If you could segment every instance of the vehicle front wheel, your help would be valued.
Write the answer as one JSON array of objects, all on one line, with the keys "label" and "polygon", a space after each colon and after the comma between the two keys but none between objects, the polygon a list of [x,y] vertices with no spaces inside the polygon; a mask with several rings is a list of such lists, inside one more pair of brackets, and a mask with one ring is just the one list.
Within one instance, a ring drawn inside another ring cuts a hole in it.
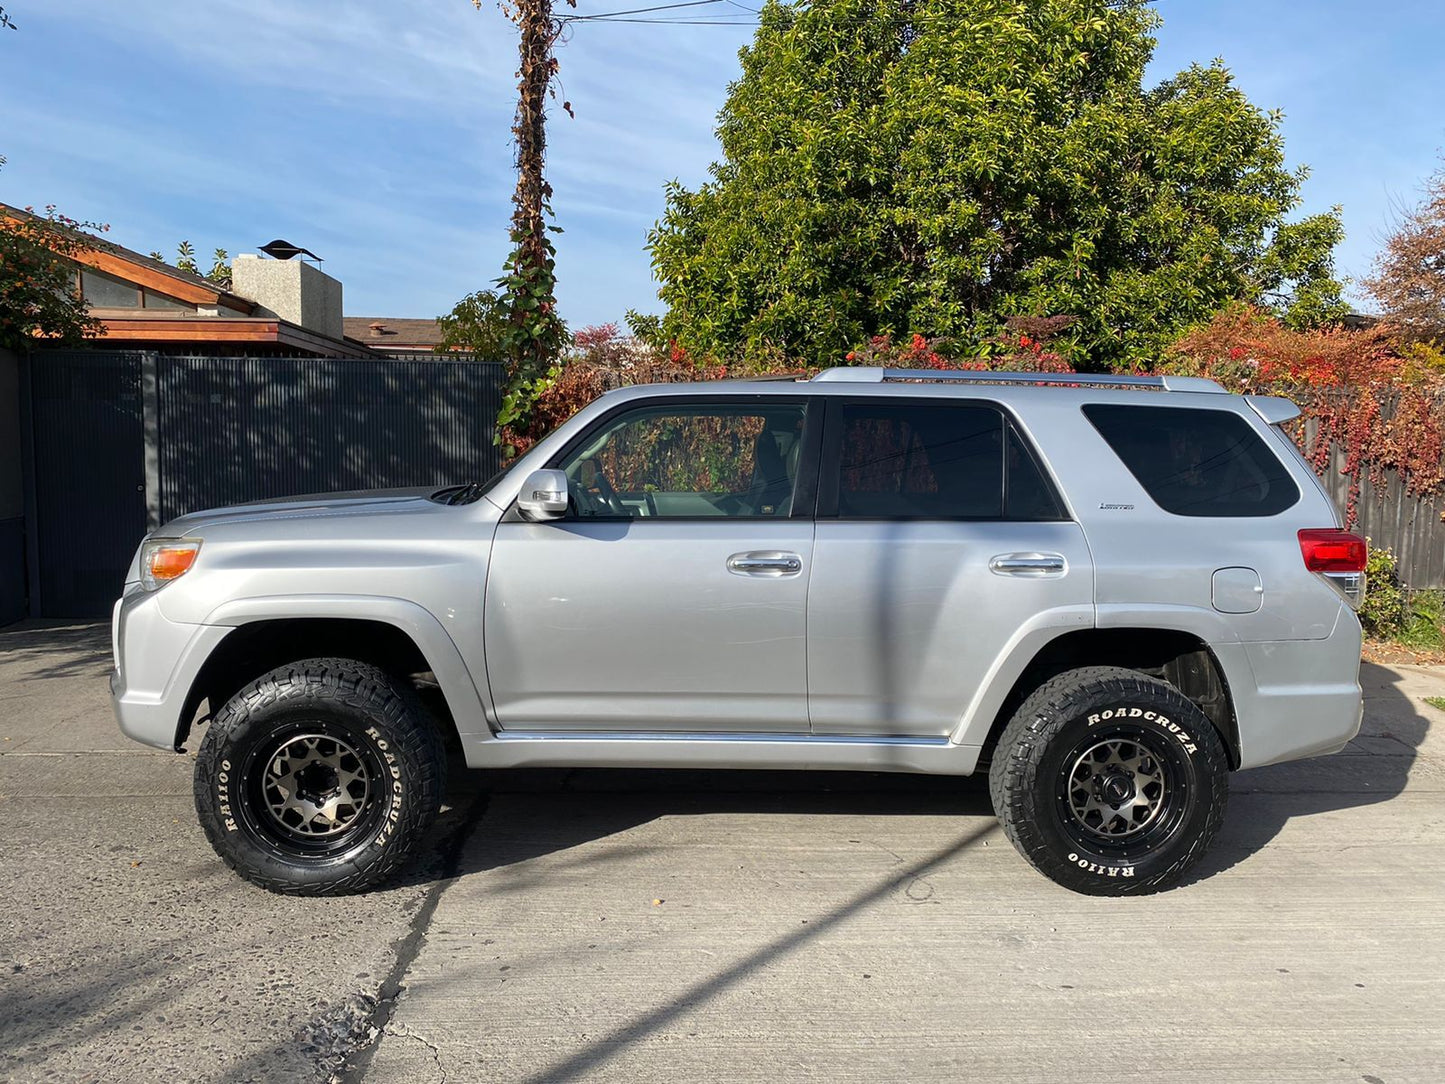
[{"label": "vehicle front wheel", "polygon": [[241,690],[216,714],[200,747],[195,778],[195,800],[201,824],[218,855],[241,876],[270,891],[300,895],[331,895],[365,890],[392,875],[416,850],[438,812],[444,788],[445,756],[440,735],[412,688],[373,666],[343,659],[310,659],[278,667]]},{"label": "vehicle front wheel", "polygon": [[1203,855],[1221,825],[1226,804],[1228,761],[1218,733],[1199,707],[1165,682],[1120,667],[1089,667],[1069,671],[1045,683],[1026,699],[1003,732],[990,772],[990,795],[1006,836],[1035,868],[1066,888],[1089,895],[1145,894],[1171,886]]}]

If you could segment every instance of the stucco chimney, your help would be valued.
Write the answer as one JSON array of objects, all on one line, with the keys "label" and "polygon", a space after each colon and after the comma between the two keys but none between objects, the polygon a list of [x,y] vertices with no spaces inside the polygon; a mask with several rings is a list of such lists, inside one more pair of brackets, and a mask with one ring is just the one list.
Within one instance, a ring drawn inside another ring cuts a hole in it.
[{"label": "stucco chimney", "polygon": [[309,264],[298,260],[264,259],[254,254],[241,254],[233,261],[231,293],[258,303],[257,315],[274,316],[315,332],[339,339],[344,336],[342,318],[342,283]]}]

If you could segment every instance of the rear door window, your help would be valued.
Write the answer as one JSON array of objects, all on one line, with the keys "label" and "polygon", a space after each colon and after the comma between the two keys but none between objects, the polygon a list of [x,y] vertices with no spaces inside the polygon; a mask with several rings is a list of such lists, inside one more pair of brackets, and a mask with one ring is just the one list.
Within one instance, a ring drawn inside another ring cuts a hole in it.
[{"label": "rear door window", "polygon": [[1259,517],[1276,515],[1298,502],[1301,492],[1285,466],[1244,419],[1231,411],[1108,404],[1090,404],[1081,408],[1087,418],[1155,502],[1166,511],[1186,517]]},{"label": "rear door window", "polygon": [[987,404],[959,404],[894,400],[889,402],[846,402],[833,409],[830,462],[837,465],[827,476],[820,512],[844,519],[1060,519],[1059,502],[1013,425],[998,408]]}]

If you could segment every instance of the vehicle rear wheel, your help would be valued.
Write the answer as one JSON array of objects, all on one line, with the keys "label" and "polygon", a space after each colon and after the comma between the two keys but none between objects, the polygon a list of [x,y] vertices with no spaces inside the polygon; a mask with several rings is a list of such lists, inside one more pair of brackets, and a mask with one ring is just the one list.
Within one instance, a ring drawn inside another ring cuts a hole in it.
[{"label": "vehicle rear wheel", "polygon": [[1025,700],[1004,731],[990,773],[990,793],[1005,834],[1028,862],[1065,888],[1091,895],[1145,894],[1171,886],[1203,855],[1222,823],[1227,797],[1227,758],[1218,734],[1200,708],[1167,683],[1120,667],[1090,667],[1069,671],[1044,684]]},{"label": "vehicle rear wheel", "polygon": [[195,778],[195,797],[199,818],[214,849],[229,866],[254,883],[275,892],[303,895],[340,894],[364,890],[393,875],[418,847],[438,812],[444,787],[445,756],[439,732],[411,687],[373,666],[343,659],[311,659],[276,668],[237,693],[216,715],[201,744]]}]

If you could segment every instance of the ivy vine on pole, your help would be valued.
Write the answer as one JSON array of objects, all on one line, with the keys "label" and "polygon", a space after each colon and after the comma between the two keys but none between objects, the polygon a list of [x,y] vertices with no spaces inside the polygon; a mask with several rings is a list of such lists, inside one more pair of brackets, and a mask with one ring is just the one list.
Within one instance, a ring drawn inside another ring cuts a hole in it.
[{"label": "ivy vine on pole", "polygon": [[[544,177],[546,102],[559,65],[552,52],[563,26],[552,14],[552,0],[502,0],[501,11],[519,27],[518,105],[513,127],[518,175],[510,235],[512,249],[498,281],[508,319],[500,344],[507,359],[507,378],[495,439],[512,453],[512,436],[531,436],[536,400],[559,375],[558,359],[566,343],[566,328],[556,312],[555,283],[555,249],[548,234],[561,230],[549,224],[552,189]],[[571,114],[570,102],[562,105]]]}]

